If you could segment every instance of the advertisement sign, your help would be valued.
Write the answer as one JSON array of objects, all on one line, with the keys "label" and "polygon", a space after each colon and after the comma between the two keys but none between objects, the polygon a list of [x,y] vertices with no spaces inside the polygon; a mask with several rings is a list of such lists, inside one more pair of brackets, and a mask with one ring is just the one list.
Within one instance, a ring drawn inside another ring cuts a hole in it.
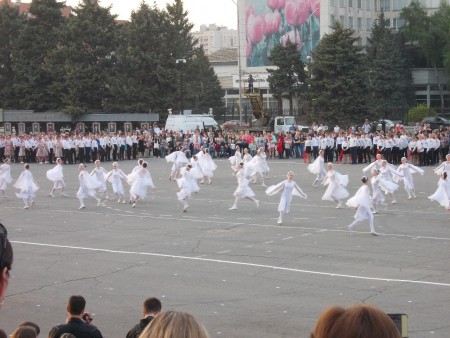
[{"label": "advertisement sign", "polygon": [[320,0],[244,0],[245,7],[244,12],[245,13],[246,63],[246,67],[258,67],[271,66],[272,64],[269,59],[272,50],[274,46],[281,43],[285,46],[288,40],[296,44],[299,54],[304,62],[306,62],[306,58],[316,47],[320,39]]}]

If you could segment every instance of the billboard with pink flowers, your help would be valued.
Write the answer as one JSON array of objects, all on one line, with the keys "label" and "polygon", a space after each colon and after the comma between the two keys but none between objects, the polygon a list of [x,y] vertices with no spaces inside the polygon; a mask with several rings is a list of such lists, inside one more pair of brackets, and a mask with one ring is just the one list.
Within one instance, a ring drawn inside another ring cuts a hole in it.
[{"label": "billboard with pink flowers", "polygon": [[246,63],[247,67],[259,67],[270,66],[271,62],[268,59],[273,48],[277,44],[282,43],[284,46],[288,40],[298,45],[299,54],[304,62],[306,58],[317,45],[320,39],[320,0],[245,0],[246,55]]}]

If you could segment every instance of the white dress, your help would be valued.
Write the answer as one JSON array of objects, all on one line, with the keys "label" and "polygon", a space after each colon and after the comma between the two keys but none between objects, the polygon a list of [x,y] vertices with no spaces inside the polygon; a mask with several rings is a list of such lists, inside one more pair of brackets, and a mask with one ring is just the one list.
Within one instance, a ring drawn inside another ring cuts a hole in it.
[{"label": "white dress", "polygon": [[440,205],[449,210],[450,210],[450,181],[448,177],[447,178],[447,179],[440,178],[439,182],[438,183],[438,187],[434,194],[428,197],[430,200],[437,201]]},{"label": "white dress", "polygon": [[182,169],[180,175],[181,173],[181,178],[177,179],[177,183],[180,190],[181,191],[177,192],[177,196],[180,201],[188,198],[193,194],[191,193],[197,192],[200,190],[199,186],[197,184],[195,179],[190,171],[191,170]]},{"label": "white dress", "polygon": [[57,164],[55,167],[47,171],[46,175],[49,180],[53,182],[54,182],[54,189],[61,189],[65,187],[66,185],[63,178],[64,178],[63,173],[63,167],[61,164]]},{"label": "white dress", "polygon": [[155,188],[150,174],[147,168],[142,167],[137,170],[132,174],[128,175],[128,183],[131,184],[130,193],[133,196],[135,196],[141,199],[145,199],[147,192],[148,187]]},{"label": "white dress", "polygon": [[372,200],[373,204],[375,207],[381,204],[385,201],[385,198],[381,187],[381,183],[382,179],[379,176],[375,176],[371,178],[372,192]]},{"label": "white dress", "polygon": [[419,173],[423,176],[424,170],[409,163],[404,163],[406,164],[401,164],[396,170],[402,174],[403,174],[403,180],[405,189],[408,193],[414,191],[414,184],[413,180],[412,173]]},{"label": "white dress", "polygon": [[348,184],[348,175],[343,175],[339,173],[334,170],[329,170],[326,175],[324,185],[328,185],[327,189],[322,197],[322,200],[337,201],[343,200],[349,196],[349,193],[346,187]]},{"label": "white dress", "polygon": [[238,151],[236,151],[234,156],[229,157],[229,162],[230,160],[232,170],[236,171],[239,166],[239,165],[242,161],[242,154]]},{"label": "white dress", "polygon": [[237,171],[236,176],[238,184],[238,186],[233,195],[233,196],[241,198],[253,197],[255,194],[251,188],[249,186],[249,181],[246,176],[245,172],[243,168],[241,168],[241,169]]},{"label": "white dress", "polygon": [[8,164],[5,163],[0,166],[0,190],[1,190],[5,191],[7,188],[7,184],[13,183],[12,182],[13,180],[11,176],[10,171],[11,168],[9,164]]},{"label": "white dress", "polygon": [[246,175],[255,180],[261,177],[264,178],[268,174],[270,170],[267,164],[265,152],[264,155],[257,153],[248,164],[245,165]]},{"label": "white dress", "polygon": [[361,170],[365,173],[369,171],[369,172],[374,168],[378,170],[380,170],[380,169],[382,165],[382,159],[378,159],[380,160],[376,160]]},{"label": "white dress", "polygon": [[112,169],[106,176],[107,180],[112,184],[113,192],[116,194],[122,195],[124,194],[124,190],[122,182],[122,179],[127,179],[127,177],[124,172],[120,169]]},{"label": "white dress", "polygon": [[398,184],[394,183],[393,180],[399,181],[398,180],[403,177],[402,173],[397,172],[389,163],[387,166],[383,167],[380,168],[379,181],[380,187],[385,193],[386,194],[393,193],[399,188]]},{"label": "white dress", "polygon": [[93,177],[92,178],[86,170],[82,170],[79,175],[79,182],[80,186],[78,191],[76,195],[78,199],[83,199],[90,196],[91,197],[95,199],[97,199],[96,194],[96,189],[100,188],[101,184],[100,182]]},{"label": "white dress", "polygon": [[317,176],[316,180],[320,180],[319,181],[325,178],[327,172],[326,171],[324,164],[324,159],[322,156],[318,156],[314,162],[308,165],[308,171],[312,173],[317,175]]},{"label": "white dress", "polygon": [[105,174],[106,176],[107,172],[103,167],[98,167],[100,168],[95,167],[90,174],[92,176],[99,182],[99,184],[98,188],[100,192],[104,192],[107,190],[106,185]]},{"label": "white dress", "polygon": [[214,162],[210,154],[209,153],[205,153],[198,159],[198,163],[204,175],[205,176],[209,177],[213,177],[213,172],[217,169],[217,165]]},{"label": "white dress", "polygon": [[172,168],[172,172],[176,172],[188,163],[189,163],[189,161],[183,151],[175,151],[165,157],[166,161],[168,162],[172,162],[173,164]]},{"label": "white dress", "polygon": [[370,194],[370,188],[366,185],[362,185],[358,190],[353,197],[349,199],[346,203],[347,206],[353,208],[358,208],[354,216],[355,220],[361,221],[366,219],[372,221],[374,217],[371,210],[373,206],[372,200]]},{"label": "white dress", "polygon": [[32,200],[36,197],[36,193],[38,189],[39,191],[39,187],[35,182],[32,173],[28,170],[24,170],[21,174],[13,186],[21,191],[15,195],[21,199],[32,199]]},{"label": "white dress", "polygon": [[434,170],[435,173],[440,176],[445,170],[450,177],[450,162],[448,161],[446,161],[442,163],[436,168]]},{"label": "white dress", "polygon": [[290,207],[292,200],[292,196],[295,195],[302,198],[307,198],[307,196],[293,180],[286,180],[281,182],[276,185],[269,186],[266,190],[266,194],[270,196],[275,194],[282,190],[282,192],[278,208],[278,212],[289,213],[290,211]]}]

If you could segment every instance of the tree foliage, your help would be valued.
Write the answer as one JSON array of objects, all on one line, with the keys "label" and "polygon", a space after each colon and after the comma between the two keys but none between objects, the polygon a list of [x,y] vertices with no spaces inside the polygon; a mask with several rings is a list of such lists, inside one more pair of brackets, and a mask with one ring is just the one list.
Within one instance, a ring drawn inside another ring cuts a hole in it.
[{"label": "tree foliage", "polygon": [[269,75],[268,80],[270,89],[273,95],[278,100],[279,114],[282,111],[280,111],[282,99],[285,98],[289,100],[289,111],[292,116],[293,112],[293,102],[294,98],[299,97],[300,93],[304,91],[306,75],[304,68],[305,66],[301,59],[297,49],[297,44],[288,40],[285,47],[281,44],[279,44],[274,47],[269,58],[273,65],[277,67],[276,69],[271,68],[267,69]]},{"label": "tree foliage", "polygon": [[330,124],[346,125],[364,120],[367,116],[367,91],[365,77],[365,57],[362,52],[363,48],[356,44],[357,40],[352,29],[346,29],[337,21],[332,27],[333,32],[325,35],[312,55],[312,59],[308,66],[310,74],[309,85],[309,90],[307,94],[308,106],[307,114],[310,120]]},{"label": "tree foliage", "polygon": [[438,114],[434,109],[430,108],[428,108],[426,103],[421,103],[411,108],[408,112],[408,122],[417,122],[421,121],[424,117],[431,116],[437,116]]}]

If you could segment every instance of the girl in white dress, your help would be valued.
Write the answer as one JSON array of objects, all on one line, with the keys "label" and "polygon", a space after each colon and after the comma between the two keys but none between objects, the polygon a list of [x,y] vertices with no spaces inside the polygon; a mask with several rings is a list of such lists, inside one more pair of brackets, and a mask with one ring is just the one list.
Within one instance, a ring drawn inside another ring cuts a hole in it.
[{"label": "girl in white dress", "polygon": [[138,199],[144,199],[147,194],[147,189],[150,187],[156,189],[149,171],[147,162],[143,162],[141,168],[137,170],[132,174],[128,176],[128,183],[131,184],[130,192],[132,205],[133,209],[135,207]]},{"label": "girl in white dress", "polygon": [[7,188],[7,184],[11,184],[13,180],[10,173],[10,168],[11,170],[10,164],[10,160],[11,159],[7,158],[3,161],[5,162],[0,167],[0,191],[2,192],[2,196],[5,198],[7,197],[6,192]]},{"label": "girl in white dress", "polygon": [[407,163],[407,159],[403,156],[401,160],[402,164],[397,168],[397,171],[401,173],[403,176],[404,187],[408,195],[408,199],[415,198],[416,198],[416,196],[412,174],[413,173],[419,173],[422,175],[424,174],[424,170],[411,164]]},{"label": "girl in white dress", "polygon": [[438,188],[433,195],[427,197],[431,200],[439,202],[438,203],[449,211],[450,211],[450,181],[448,178],[449,174],[445,171],[441,174],[441,177],[438,183]]},{"label": "girl in white dress", "polygon": [[272,185],[266,189],[266,194],[270,196],[282,191],[280,200],[278,208],[279,216],[277,223],[282,225],[284,215],[290,212],[290,208],[292,200],[292,196],[295,195],[305,199],[308,197],[293,180],[294,174],[291,170],[287,174],[287,180],[281,182],[276,185]]},{"label": "girl in white dress", "polygon": [[441,176],[443,172],[447,172],[448,176],[450,173],[450,154],[447,154],[446,157],[446,161],[445,161],[438,166],[438,167],[434,169],[434,171],[437,175]]},{"label": "girl in white dress", "polygon": [[378,213],[378,210],[379,206],[383,204],[385,200],[384,194],[381,188],[381,175],[379,175],[379,170],[375,168],[373,168],[371,172],[372,174],[371,182],[372,188],[372,195],[373,213]]},{"label": "girl in white dress", "polygon": [[348,184],[348,175],[343,175],[334,170],[333,164],[329,163],[327,165],[328,171],[324,180],[322,184],[328,186],[323,196],[322,195],[322,200],[333,201],[337,203],[336,208],[342,208],[342,201],[350,195],[346,187]]},{"label": "girl in white dress", "polygon": [[324,179],[327,173],[325,169],[324,162],[324,151],[320,149],[319,154],[319,155],[314,162],[308,165],[308,171],[314,174],[316,174],[316,178],[312,185],[315,187],[318,187]]},{"label": "girl in white dress", "polygon": [[76,195],[80,202],[80,206],[79,209],[85,209],[84,199],[87,197],[91,197],[97,201],[97,206],[100,206],[101,199],[96,196],[96,190],[100,188],[101,182],[100,182],[91,176],[89,174],[85,169],[84,163],[79,164],[79,182],[80,186],[78,191]]},{"label": "girl in white dress", "polygon": [[112,184],[113,191],[116,196],[118,199],[117,203],[121,203],[125,204],[124,190],[122,182],[122,179],[127,179],[127,177],[124,172],[120,169],[117,167],[119,166],[117,162],[113,162],[112,167],[114,168],[107,175],[106,173],[105,179]]},{"label": "girl in white dress", "polygon": [[372,200],[370,194],[370,190],[368,186],[368,179],[365,175],[361,179],[363,184],[358,190],[355,195],[346,202],[346,206],[356,208],[357,210],[354,217],[356,219],[348,226],[350,230],[354,227],[356,223],[368,219],[370,225],[371,235],[378,236],[375,230],[374,225],[374,217],[371,209],[373,208]]},{"label": "girl in white dress", "polygon": [[31,206],[34,206],[35,201],[36,193],[39,187],[35,181],[31,172],[29,169],[30,168],[29,164],[24,164],[24,170],[19,177],[14,185],[14,187],[20,190],[20,192],[15,194],[17,197],[23,200],[25,205],[23,209],[27,209]]},{"label": "girl in white dress", "polygon": [[47,171],[46,175],[49,180],[54,182],[53,187],[49,195],[51,197],[55,197],[54,193],[57,189],[61,189],[61,196],[63,196],[67,197],[67,194],[64,193],[65,184],[64,179],[62,162],[61,158],[57,158],[56,162],[57,164],[54,168]]},{"label": "girl in white dress", "polygon": [[381,190],[383,191],[391,197],[391,203],[396,205],[397,201],[394,193],[398,189],[399,185],[393,182],[393,181],[403,177],[403,174],[397,171],[393,165],[389,164],[386,160],[382,160],[381,164],[381,168],[379,170],[379,176],[381,185],[380,186]]},{"label": "girl in white dress", "polygon": [[246,166],[244,168],[252,183],[256,183],[258,179],[261,181],[261,186],[267,187],[264,180],[267,176],[270,170],[266,160],[266,154],[264,148],[260,147],[250,163]]},{"label": "girl in white dress", "polygon": [[234,173],[235,174],[236,174],[240,167],[240,163],[242,162],[242,155],[240,151],[240,147],[238,146],[236,146],[235,150],[235,154],[229,158],[230,164],[231,162],[231,167]]},{"label": "girl in white dress", "polygon": [[259,200],[256,200],[255,195],[251,188],[249,186],[249,181],[247,178],[245,171],[243,167],[244,165],[242,161],[236,169],[238,170],[235,173],[236,179],[237,177],[238,186],[234,193],[235,199],[234,204],[228,210],[237,210],[237,205],[240,199],[246,198],[256,203],[256,207],[259,207]]},{"label": "girl in white dress", "polygon": [[194,177],[191,172],[192,166],[191,164],[187,164],[180,172],[181,178],[177,179],[177,183],[180,190],[177,194],[178,199],[183,205],[183,212],[187,212],[189,205],[187,199],[191,197],[192,193],[200,191],[199,186],[198,186]]},{"label": "girl in white dress", "polygon": [[101,194],[103,194],[104,198],[107,199],[109,198],[107,191],[105,175],[108,173],[101,165],[101,164],[100,160],[96,160],[95,163],[95,168],[91,171],[90,176],[92,176],[98,181],[99,185],[97,189],[97,191]]},{"label": "girl in white dress", "polygon": [[211,184],[213,175],[213,172],[217,169],[217,165],[214,162],[207,148],[206,147],[203,151],[203,155],[198,159],[198,163],[203,173],[203,177],[200,183],[202,183],[206,182],[207,184]]},{"label": "girl in white dress", "polygon": [[184,152],[180,151],[174,151],[169,155],[165,157],[165,158],[167,162],[171,162],[173,163],[171,171],[171,173],[169,176],[169,180],[176,179],[180,172],[180,171],[189,161],[186,156]]}]

